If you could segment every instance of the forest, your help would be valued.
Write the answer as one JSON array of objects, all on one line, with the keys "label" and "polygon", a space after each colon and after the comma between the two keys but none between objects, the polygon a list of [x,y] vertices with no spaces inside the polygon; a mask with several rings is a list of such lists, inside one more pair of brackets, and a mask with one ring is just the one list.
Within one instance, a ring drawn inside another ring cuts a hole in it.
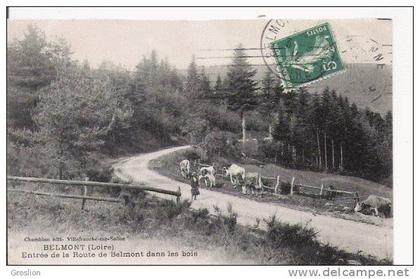
[{"label": "forest", "polygon": [[108,180],[103,176],[106,159],[159,149],[163,147],[185,144],[194,144],[201,147],[208,156],[226,156],[231,158],[250,157],[292,168],[357,176],[386,184],[392,187],[392,111],[383,115],[368,108],[359,107],[339,94],[340,88],[325,88],[320,92],[311,92],[308,88],[284,89],[279,79],[268,70],[262,79],[256,79],[256,71],[247,60],[244,47],[240,43],[233,52],[233,57],[227,73],[212,80],[206,72],[206,67],[198,66],[193,54],[187,71],[176,69],[166,58],[160,59],[157,52],[153,50],[139,62],[133,71],[106,61],[94,68],[86,61],[73,60],[71,47],[64,39],[48,40],[43,32],[35,26],[29,26],[23,37],[9,41],[7,51],[7,66],[8,174],[13,175],[71,179],[88,176],[93,180]]}]

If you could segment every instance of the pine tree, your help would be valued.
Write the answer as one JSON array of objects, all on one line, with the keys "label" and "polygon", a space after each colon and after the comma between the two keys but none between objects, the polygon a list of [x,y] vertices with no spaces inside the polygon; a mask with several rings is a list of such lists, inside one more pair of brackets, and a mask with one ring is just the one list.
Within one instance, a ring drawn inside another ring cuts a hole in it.
[{"label": "pine tree", "polygon": [[321,118],[321,124],[323,136],[324,158],[324,170],[328,170],[329,166],[328,161],[329,163],[328,157],[329,159],[328,152],[328,147],[327,140],[330,135],[329,134],[329,128],[331,116],[332,100],[330,91],[328,87],[323,91],[323,92],[321,96],[321,113],[322,111]]},{"label": "pine tree", "polygon": [[296,112],[296,122],[294,131],[293,136],[293,145],[296,146],[297,152],[296,150],[298,156],[300,152],[301,163],[295,162],[304,166],[306,163],[306,156],[308,155],[312,141],[312,135],[309,129],[309,110],[310,112],[309,103],[309,95],[306,89],[300,88],[298,91],[298,100]]},{"label": "pine tree", "polygon": [[203,67],[200,74],[200,94],[202,97],[203,98],[211,99],[213,97],[209,79],[205,72],[204,67]]},{"label": "pine tree", "polygon": [[[280,100],[280,101],[277,108],[277,119],[276,123],[274,127],[273,136],[274,140],[278,141],[280,144],[280,157],[283,162],[287,161],[288,159],[288,155],[285,150],[285,146],[288,146],[290,140],[291,134],[290,121],[285,111],[284,105],[282,100]],[[287,158],[285,161],[286,156]]]},{"label": "pine tree", "polygon": [[256,73],[256,69],[252,69],[246,58],[245,52],[241,44],[234,51],[234,58],[227,74],[227,100],[228,106],[231,110],[239,112],[242,124],[242,138],[243,144],[245,144],[246,138],[246,121],[245,116],[246,112],[255,108],[259,103],[254,93],[257,89],[257,83],[254,79]]},{"label": "pine tree", "polygon": [[276,109],[279,103],[281,97],[283,93],[283,89],[281,85],[280,80],[274,78],[271,71],[266,71],[262,83],[261,93],[259,96],[260,103],[257,109],[263,117],[267,122],[269,126],[268,138],[271,139],[272,137],[272,128],[274,115],[276,114]]},{"label": "pine tree", "polygon": [[221,95],[223,92],[223,84],[220,74],[218,74],[214,88],[215,94],[217,95]]},{"label": "pine tree", "polygon": [[320,139],[320,135],[323,124],[323,112],[321,107],[321,103],[320,99],[318,95],[315,95],[313,98],[312,103],[310,107],[309,118],[309,122],[312,128],[312,132],[313,132],[316,143],[316,159],[318,170],[322,167],[323,163],[322,156]]},{"label": "pine tree", "polygon": [[33,129],[35,125],[32,119],[32,115],[39,99],[38,90],[48,85],[55,79],[57,72],[54,57],[62,50],[58,44],[53,46],[46,41],[44,33],[34,25],[29,25],[22,39],[13,41],[7,48],[8,92],[8,118],[11,122],[11,127]]},{"label": "pine tree", "polygon": [[185,89],[186,96],[193,99],[198,97],[200,90],[201,85],[200,76],[198,73],[197,66],[195,62],[195,57],[193,57],[187,71],[187,75]]}]

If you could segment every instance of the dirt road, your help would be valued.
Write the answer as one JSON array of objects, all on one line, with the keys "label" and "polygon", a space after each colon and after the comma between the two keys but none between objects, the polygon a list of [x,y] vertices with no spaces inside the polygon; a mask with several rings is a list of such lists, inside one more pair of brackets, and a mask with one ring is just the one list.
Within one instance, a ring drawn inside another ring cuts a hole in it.
[{"label": "dirt road", "polygon": [[[256,218],[267,218],[275,214],[281,221],[294,224],[299,223],[304,224],[309,222],[309,225],[319,232],[319,240],[325,243],[329,243],[351,252],[357,252],[361,250],[365,254],[369,254],[381,258],[388,258],[392,259],[393,251],[393,245],[392,222],[385,222],[383,226],[377,226],[321,215],[315,215],[309,212],[305,212],[284,207],[277,204],[259,202],[222,193],[204,189],[200,189],[200,195],[198,199],[192,203],[192,208],[206,208],[212,211],[214,204],[223,210],[226,210],[228,203],[232,205],[233,209],[238,215],[238,222],[245,225],[252,225],[256,224]],[[140,181],[150,185],[172,190],[176,190],[180,187],[183,199],[190,199],[190,185],[176,181],[161,175],[154,171],[148,168],[149,161],[172,152],[190,147],[188,146],[174,147],[151,153],[144,154],[124,159],[114,166],[117,171],[117,175],[127,178],[130,177],[135,181]],[[163,198],[170,198],[165,195],[157,195]]]}]

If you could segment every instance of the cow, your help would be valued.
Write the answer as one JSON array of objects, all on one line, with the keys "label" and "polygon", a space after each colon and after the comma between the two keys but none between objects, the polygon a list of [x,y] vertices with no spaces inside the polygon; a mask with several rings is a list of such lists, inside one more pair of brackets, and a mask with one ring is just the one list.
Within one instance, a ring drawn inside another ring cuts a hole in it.
[{"label": "cow", "polygon": [[391,215],[391,200],[387,198],[381,197],[374,195],[369,195],[367,199],[361,202],[357,199],[356,200],[356,205],[354,209],[355,212],[359,212],[365,210],[374,211],[375,215],[375,216],[379,216],[379,213],[381,213],[386,217],[390,217]]},{"label": "cow", "polygon": [[201,167],[199,171],[199,175],[201,176],[205,176],[206,174],[210,174],[214,176],[215,174],[215,170],[213,166],[209,166],[205,167]]},{"label": "cow", "polygon": [[229,176],[232,184],[235,189],[239,183],[239,181],[241,178],[243,182],[245,178],[245,169],[235,164],[233,164],[228,168],[224,167],[223,169],[225,173],[225,176]]},{"label": "cow", "polygon": [[[216,184],[215,177],[213,174],[209,173],[208,173],[204,175],[200,175],[198,179],[200,181],[201,179],[205,179],[206,188],[207,187],[213,188]],[[209,186],[208,184],[209,182]]]},{"label": "cow", "polygon": [[257,172],[249,172],[245,174],[245,177],[244,182],[242,188],[242,193],[246,195],[250,190],[251,194],[255,194],[254,191],[255,190],[262,190],[262,186],[261,175]]},{"label": "cow", "polygon": [[186,178],[188,178],[190,174],[190,161],[187,159],[185,159],[181,161],[179,165],[181,173],[182,176]]}]

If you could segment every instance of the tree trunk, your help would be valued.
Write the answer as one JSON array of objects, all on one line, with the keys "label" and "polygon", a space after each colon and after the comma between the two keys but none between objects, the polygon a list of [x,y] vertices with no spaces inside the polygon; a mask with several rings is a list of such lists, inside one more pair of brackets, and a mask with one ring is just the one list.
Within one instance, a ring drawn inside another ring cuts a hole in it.
[{"label": "tree trunk", "polygon": [[344,169],[343,166],[343,150],[342,143],[340,143],[340,170],[342,171]]},{"label": "tree trunk", "polygon": [[246,120],[244,114],[245,113],[241,113],[242,127],[242,145],[245,146],[246,136]]},{"label": "tree trunk", "polygon": [[305,155],[304,148],[302,148],[302,164],[304,167],[305,163]]},{"label": "tree trunk", "polygon": [[271,141],[272,137],[272,124],[270,123],[268,129],[269,127],[268,135],[268,137]]},{"label": "tree trunk", "polygon": [[321,150],[320,145],[319,133],[319,129],[317,129],[317,139],[318,155],[318,161],[317,159],[318,168],[321,168],[322,166]]},{"label": "tree trunk", "polygon": [[296,164],[297,160],[297,156],[295,155],[297,155],[297,151],[295,146],[293,144],[292,149],[292,159],[294,164]]},{"label": "tree trunk", "polygon": [[328,162],[327,147],[327,142],[326,137],[327,139],[326,133],[324,130],[324,146],[325,162],[325,170],[329,169],[328,168]]},{"label": "tree trunk", "polygon": [[335,140],[331,139],[332,149],[332,169],[336,168],[335,167],[335,163],[334,152],[334,141]]}]

